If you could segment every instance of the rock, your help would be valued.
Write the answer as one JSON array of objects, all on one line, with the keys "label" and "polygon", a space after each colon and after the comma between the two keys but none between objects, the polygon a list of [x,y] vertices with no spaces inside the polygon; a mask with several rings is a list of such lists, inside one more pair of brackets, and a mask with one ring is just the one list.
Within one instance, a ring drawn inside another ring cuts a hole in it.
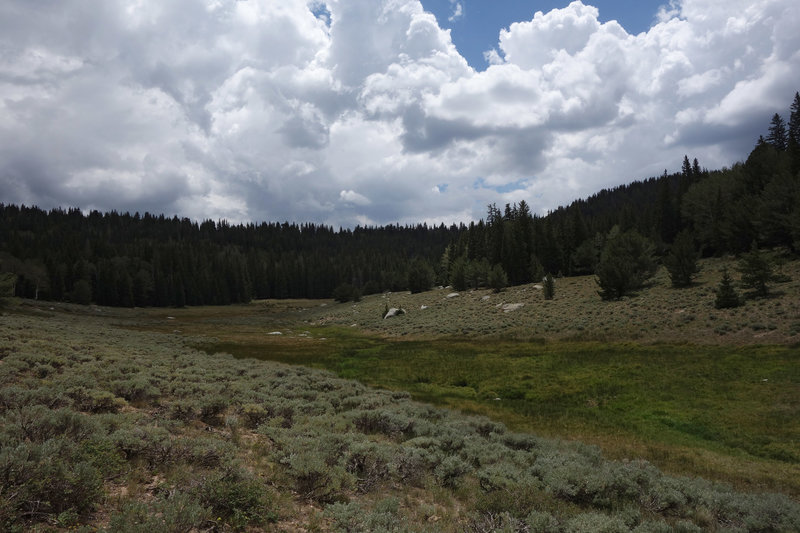
[{"label": "rock", "polygon": [[401,308],[390,308],[386,314],[385,313],[384,319],[387,319],[392,317],[401,315],[405,314],[405,310]]},{"label": "rock", "polygon": [[428,306],[424,305],[421,305],[420,308],[421,310],[425,310],[428,309]]},{"label": "rock", "polygon": [[512,304],[503,304],[502,307],[503,311],[507,313],[513,311],[517,310],[521,308],[526,304],[523,303],[516,303]]},{"label": "rock", "polygon": [[482,301],[486,301],[490,300],[490,296],[488,295],[486,295],[481,298]]},{"label": "rock", "polygon": [[282,332],[278,331],[275,331],[268,333],[268,335],[282,335]]},{"label": "rock", "polygon": [[460,294],[456,292],[452,292],[454,293],[449,293],[447,296],[447,298],[455,298],[460,296]]},{"label": "rock", "polygon": [[539,290],[543,290],[543,285],[537,284],[533,286],[533,288]]}]

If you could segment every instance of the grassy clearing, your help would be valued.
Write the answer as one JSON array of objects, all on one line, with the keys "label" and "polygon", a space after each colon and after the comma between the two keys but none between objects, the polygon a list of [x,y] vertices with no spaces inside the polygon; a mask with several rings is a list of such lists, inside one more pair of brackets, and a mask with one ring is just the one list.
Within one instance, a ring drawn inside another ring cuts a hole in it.
[{"label": "grassy clearing", "polygon": [[249,344],[221,343],[206,348],[232,353],[239,357],[253,357],[334,370],[341,377],[356,379],[372,386],[409,391],[415,399],[499,419],[515,430],[598,443],[615,457],[645,457],[671,471],[709,476],[752,488],[778,488],[798,496],[800,490],[800,393],[800,352],[788,347],[730,347],[583,343],[565,342],[545,343],[448,340],[428,341],[389,341],[355,336],[351,331],[320,330],[329,341],[312,352],[294,343]]},{"label": "grassy clearing", "polygon": [[[482,416],[467,416],[411,401],[407,392],[375,390],[324,371],[190,349],[187,344],[212,339],[189,334],[195,326],[206,330],[219,319],[243,338],[252,338],[254,321],[240,308],[225,317],[217,310],[188,310],[162,319],[173,330],[169,335],[140,330],[156,318],[144,314],[137,330],[134,313],[98,317],[28,306],[26,313],[3,313],[0,327],[0,528],[5,531],[403,531],[658,531],[743,530],[784,531],[800,529],[800,505],[783,495],[746,493],[702,480],[668,476],[642,460],[608,460],[596,447],[509,431],[503,424]],[[482,409],[503,379],[464,396],[470,374],[458,374],[466,357],[487,377],[496,363],[470,344],[397,343],[332,328],[271,336],[273,351],[286,359],[308,353],[339,353],[342,374],[361,372],[360,366],[401,365],[403,359],[446,361],[442,376],[413,374],[421,387],[449,374],[455,379],[440,386],[460,403]],[[502,361],[535,361],[580,367],[580,355],[559,352],[560,361],[547,354],[551,346],[510,343],[497,351]],[[435,361],[419,370],[442,367]],[[454,365],[453,353],[463,361]],[[450,345],[452,353],[439,353]]]}]

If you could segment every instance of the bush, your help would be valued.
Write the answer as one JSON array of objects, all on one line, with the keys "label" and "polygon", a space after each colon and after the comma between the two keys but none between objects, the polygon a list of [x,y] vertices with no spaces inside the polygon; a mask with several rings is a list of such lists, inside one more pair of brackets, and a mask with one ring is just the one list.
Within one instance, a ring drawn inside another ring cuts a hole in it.
[{"label": "bush", "polygon": [[568,533],[582,533],[586,532],[605,533],[626,533],[631,530],[621,519],[598,513],[586,513],[577,515],[568,521],[564,530]]},{"label": "bush", "polygon": [[462,476],[468,473],[472,470],[469,465],[457,456],[448,456],[434,469],[434,474],[438,482],[445,487],[454,488]]},{"label": "bush", "polygon": [[36,520],[54,520],[63,513],[82,514],[92,510],[102,495],[103,476],[99,470],[84,459],[82,451],[73,441],[66,438],[54,438],[41,443],[21,443],[15,446],[4,445],[0,452],[0,493],[3,497],[0,501],[0,525],[7,530],[14,529],[15,525],[32,518]]},{"label": "bush", "polygon": [[73,399],[73,406],[78,410],[96,413],[115,413],[128,404],[125,400],[116,396],[112,392],[94,389],[88,389],[84,387],[77,387],[67,392],[67,395]]},{"label": "bush", "polygon": [[152,533],[156,532],[179,533],[202,529],[209,521],[213,519],[208,509],[201,504],[195,496],[181,492],[177,492],[162,499],[147,503],[138,501],[126,503],[119,512],[112,514],[110,521],[109,530],[118,533]]},{"label": "bush", "polygon": [[387,451],[388,447],[382,446],[375,443],[356,443],[347,451],[346,470],[355,477],[357,490],[364,493],[372,491],[383,481],[389,478],[389,455]]},{"label": "bush", "polygon": [[230,472],[216,473],[206,479],[197,491],[201,503],[211,509],[214,519],[220,519],[235,530],[243,530],[249,526],[260,526],[277,519],[277,516],[271,507],[271,502],[264,484],[244,471],[234,467]]},{"label": "bush", "polygon": [[345,303],[352,300],[352,301],[357,302],[361,300],[361,294],[359,290],[351,284],[344,283],[337,286],[334,290],[332,296],[334,300],[341,303]]},{"label": "bush", "polygon": [[245,420],[245,425],[249,428],[254,429],[267,420],[269,413],[262,405],[251,403],[242,405],[241,410],[242,415]]},{"label": "bush", "polygon": [[111,389],[116,395],[121,397],[130,402],[139,402],[151,400],[159,397],[160,393],[159,389],[151,384],[145,377],[135,377],[134,378],[117,380],[111,383]]},{"label": "bush", "polygon": [[291,455],[283,461],[289,468],[289,475],[293,478],[295,489],[300,495],[306,498],[325,503],[331,503],[342,499],[344,491],[352,485],[352,476],[344,470],[341,466],[328,464],[317,450],[305,450]]}]

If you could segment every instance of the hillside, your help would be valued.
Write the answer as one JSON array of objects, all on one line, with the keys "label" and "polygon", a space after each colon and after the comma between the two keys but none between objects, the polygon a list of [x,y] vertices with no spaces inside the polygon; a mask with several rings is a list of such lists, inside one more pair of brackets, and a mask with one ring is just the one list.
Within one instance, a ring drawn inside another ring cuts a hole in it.
[{"label": "hillside", "polygon": [[[595,276],[580,276],[557,279],[554,300],[545,301],[539,283],[510,287],[499,293],[488,289],[463,291],[456,297],[447,297],[456,292],[447,287],[418,294],[403,292],[369,296],[356,303],[308,307],[303,315],[309,324],[352,326],[393,337],[420,337],[457,335],[484,336],[511,339],[634,340],[645,343],[662,342],[681,342],[707,344],[786,344],[800,342],[800,261],[786,261],[779,269],[787,281],[774,284],[772,298],[749,301],[745,306],[733,309],[714,309],[715,293],[725,268],[737,278],[735,261],[731,258],[713,258],[700,261],[701,270],[694,284],[684,289],[672,289],[666,269],[661,268],[648,287],[632,297],[607,302],[600,299]],[[385,305],[404,308],[406,314],[394,319],[382,320]]]}]

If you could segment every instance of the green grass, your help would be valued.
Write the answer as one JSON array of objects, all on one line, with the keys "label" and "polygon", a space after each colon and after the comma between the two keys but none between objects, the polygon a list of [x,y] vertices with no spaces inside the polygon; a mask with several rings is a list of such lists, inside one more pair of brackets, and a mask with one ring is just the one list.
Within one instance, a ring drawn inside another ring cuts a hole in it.
[{"label": "green grass", "polygon": [[648,455],[662,466],[689,474],[696,464],[686,464],[686,450],[707,452],[723,463],[715,474],[729,481],[751,483],[726,463],[760,462],[775,474],[759,481],[767,485],[777,483],[794,493],[800,493],[800,483],[779,473],[787,468],[796,469],[800,463],[800,350],[785,346],[732,347],[655,344],[576,342],[491,342],[483,340],[444,339],[425,341],[395,341],[357,335],[352,330],[328,328],[312,332],[312,336],[327,338],[312,350],[297,344],[280,345],[221,343],[204,347],[208,350],[328,369],[342,377],[356,379],[372,386],[408,391],[418,400],[490,416],[517,430],[595,442],[621,456]]}]

